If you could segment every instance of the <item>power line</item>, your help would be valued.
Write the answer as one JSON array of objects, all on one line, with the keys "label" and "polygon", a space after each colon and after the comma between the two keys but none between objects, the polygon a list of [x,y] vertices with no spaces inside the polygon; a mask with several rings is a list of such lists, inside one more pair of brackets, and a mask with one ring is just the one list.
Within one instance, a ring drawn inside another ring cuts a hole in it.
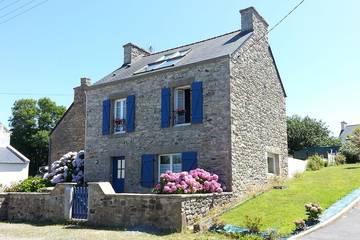
[{"label": "power line", "polygon": [[29,11],[47,2],[49,0],[45,0],[33,6],[32,7],[25,10],[21,12],[20,13],[13,16],[4,21],[0,22],[0,25],[6,23],[15,18],[19,16],[24,14]]},{"label": "power line", "polygon": [[0,11],[9,7],[23,0],[17,0],[13,2],[10,3],[10,4],[3,6],[5,7],[0,8]]},{"label": "power line", "polygon": [[299,7],[301,6],[299,5],[302,5],[305,0],[301,0],[290,12],[281,19],[271,28],[258,39],[251,45],[246,49],[243,51],[245,52],[251,48],[260,41],[267,35],[277,27],[288,17]]},{"label": "power line", "polygon": [[20,93],[10,92],[0,92],[0,95],[12,95],[16,96],[20,95],[35,96],[44,96],[42,95],[51,96],[72,96],[72,94],[66,94],[50,93],[22,93],[18,92]]},{"label": "power line", "polygon": [[0,16],[0,18],[3,18],[15,12],[16,12],[21,9],[29,5],[35,1],[37,0],[32,0],[28,2],[8,12],[3,15]]}]

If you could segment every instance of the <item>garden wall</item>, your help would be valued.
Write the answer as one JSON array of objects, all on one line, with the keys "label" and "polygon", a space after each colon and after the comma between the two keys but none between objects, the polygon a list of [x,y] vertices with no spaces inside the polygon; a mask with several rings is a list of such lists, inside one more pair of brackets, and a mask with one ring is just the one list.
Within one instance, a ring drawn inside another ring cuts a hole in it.
[{"label": "garden wall", "polygon": [[71,191],[73,184],[67,184],[59,184],[49,193],[0,193],[0,220],[20,221],[43,222],[41,221],[54,222],[63,222],[67,218],[70,210],[69,196],[68,196]]},{"label": "garden wall", "polygon": [[129,193],[118,194],[114,193],[112,186],[107,182],[89,183],[89,210],[88,223],[92,225],[98,225],[120,227],[128,228],[131,227],[148,226],[164,230],[175,231],[182,231],[187,227],[192,225],[202,217],[208,214],[210,210],[224,205],[230,202],[233,196],[233,193],[209,194],[127,194]]}]

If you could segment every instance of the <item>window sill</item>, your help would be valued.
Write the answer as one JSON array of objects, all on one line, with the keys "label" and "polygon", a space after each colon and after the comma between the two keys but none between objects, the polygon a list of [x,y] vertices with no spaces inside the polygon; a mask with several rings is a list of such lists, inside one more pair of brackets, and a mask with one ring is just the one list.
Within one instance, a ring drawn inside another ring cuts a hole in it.
[{"label": "window sill", "polygon": [[115,135],[124,134],[127,132],[125,131],[118,131],[120,132],[116,132],[112,133]]},{"label": "window sill", "polygon": [[190,123],[185,123],[181,124],[175,124],[174,127],[180,127],[185,126],[189,126],[192,124]]}]

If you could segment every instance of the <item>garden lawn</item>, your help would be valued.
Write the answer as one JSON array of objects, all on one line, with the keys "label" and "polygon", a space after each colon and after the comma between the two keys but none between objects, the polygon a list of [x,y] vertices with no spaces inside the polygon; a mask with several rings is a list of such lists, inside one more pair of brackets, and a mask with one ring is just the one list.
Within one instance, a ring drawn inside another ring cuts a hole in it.
[{"label": "garden lawn", "polygon": [[287,188],[282,190],[273,189],[249,200],[244,203],[239,205],[221,216],[220,220],[227,224],[231,224],[241,226],[245,226],[244,221],[246,215],[250,217],[256,216],[261,217],[263,225],[260,229],[265,230],[272,228],[277,229],[280,234],[288,234],[292,232],[294,228],[294,220],[306,218],[304,204],[310,202],[319,203],[325,209],[352,191],[360,187],[360,164],[348,164],[346,165],[336,166],[324,168],[318,171],[310,172],[306,172],[299,177],[285,182]]}]

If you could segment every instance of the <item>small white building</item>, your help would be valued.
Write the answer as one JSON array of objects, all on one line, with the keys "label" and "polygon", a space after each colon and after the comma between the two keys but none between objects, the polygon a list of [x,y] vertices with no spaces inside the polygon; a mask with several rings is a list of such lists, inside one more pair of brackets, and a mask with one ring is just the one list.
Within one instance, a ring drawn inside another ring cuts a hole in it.
[{"label": "small white building", "polygon": [[12,183],[20,181],[25,179],[28,177],[29,165],[29,159],[27,158],[14,148],[10,144],[10,131],[0,122],[0,184],[4,186],[8,186]]}]

